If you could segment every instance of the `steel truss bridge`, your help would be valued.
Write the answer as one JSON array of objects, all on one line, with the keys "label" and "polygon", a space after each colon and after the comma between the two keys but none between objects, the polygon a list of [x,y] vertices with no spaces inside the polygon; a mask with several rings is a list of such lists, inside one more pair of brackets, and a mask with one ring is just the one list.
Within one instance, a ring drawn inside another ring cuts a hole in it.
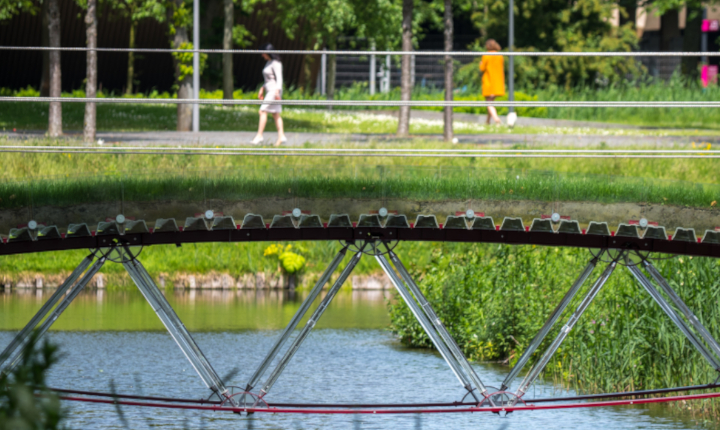
[{"label": "steel truss bridge", "polygon": [[[555,398],[529,399],[525,395],[569,333],[619,265],[626,268],[714,370],[720,371],[720,345],[652,264],[651,253],[720,257],[720,232],[709,230],[699,239],[693,229],[676,229],[672,237],[643,219],[635,223],[621,225],[612,233],[606,223],[592,222],[582,231],[577,221],[560,218],[558,214],[536,219],[527,228],[519,218],[506,218],[497,226],[490,217],[476,216],[472,210],[447,217],[443,226],[434,215],[421,215],[411,224],[405,215],[389,214],[386,209],[363,215],[354,223],[348,215],[332,215],[327,223],[298,209],[275,217],[268,225],[260,215],[248,214],[239,226],[232,218],[210,211],[187,218],[181,228],[175,219],[159,219],[150,230],[144,220],[127,220],[122,216],[99,223],[93,232],[84,224],[71,224],[63,235],[56,226],[42,226],[33,221],[13,231],[0,247],[0,255],[89,248],[90,252],[0,355],[0,371],[9,372],[17,365],[33,332],[44,334],[107,261],[121,263],[210,392],[197,400],[56,389],[63,400],[151,407],[253,413],[279,413],[364,414],[485,412],[506,413],[517,411],[612,406],[720,397],[720,392],[668,396],[663,394],[711,390],[720,387],[717,380],[704,385]],[[208,242],[296,241],[339,241],[339,250],[245,386],[228,386],[217,374],[138,257],[144,246]],[[460,383],[459,399],[455,402],[387,404],[274,403],[269,393],[277,380],[362,257],[375,258]],[[474,370],[393,249],[401,241],[469,242],[589,248],[589,261],[511,371],[497,388],[485,384]],[[538,361],[511,390],[514,382],[576,295],[582,299]],[[332,285],[298,334],[290,341],[294,331],[327,284]],[[352,256],[333,283],[329,281],[348,255]],[[590,281],[598,265],[601,273]],[[271,369],[271,365],[279,355],[279,362]]]}]

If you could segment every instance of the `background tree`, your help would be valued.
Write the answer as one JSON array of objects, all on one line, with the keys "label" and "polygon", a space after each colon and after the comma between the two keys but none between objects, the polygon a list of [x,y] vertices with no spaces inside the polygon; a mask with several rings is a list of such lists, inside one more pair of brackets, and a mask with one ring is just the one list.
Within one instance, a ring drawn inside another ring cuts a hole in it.
[{"label": "background tree", "polygon": [[[48,3],[48,25],[49,47],[60,47],[61,45],[59,0],[46,0]],[[50,82],[49,97],[61,97],[61,54],[59,50],[49,52],[49,77]],[[49,105],[49,120],[48,135],[52,137],[59,137],[62,133],[62,110],[60,102],[51,102]]]},{"label": "background tree", "polygon": [[[87,0],[85,21],[86,27],[86,45],[88,49],[97,48],[97,0]],[[97,51],[86,51],[86,97],[95,99],[97,90]],[[85,143],[94,143],[96,135],[96,103],[86,103],[85,108],[83,138]]]},{"label": "background tree", "polygon": [[[192,49],[192,44],[189,39],[189,28],[192,22],[192,16],[191,9],[185,0],[168,0],[166,4],[166,18],[169,26],[170,46],[174,49]],[[173,59],[177,89],[177,99],[188,99],[192,98],[192,53],[173,53]],[[192,122],[192,106],[188,104],[177,104],[177,131],[190,131]]]},{"label": "background tree", "polygon": [[[680,49],[672,42],[682,36],[682,51],[689,52],[696,52],[700,50],[702,31],[701,31],[703,7],[717,3],[717,1],[703,2],[699,0],[652,0],[645,5],[649,9],[655,9],[661,16],[661,51],[671,51]],[[698,65],[701,57],[682,57],[681,64],[681,72],[685,77],[696,79],[699,75]],[[684,5],[686,9],[686,22],[684,32],[681,36],[679,25],[679,13]]]},{"label": "background tree", "polygon": [[[452,0],[444,0],[444,50],[447,52],[453,50],[453,25]],[[449,102],[453,100],[453,58],[449,55],[444,56],[444,73],[445,101]],[[444,140],[449,143],[453,138],[453,107],[444,107]]]},{"label": "background tree", "polygon": [[[611,25],[611,18],[617,3],[607,0],[579,0],[569,3],[564,0],[518,0],[515,4],[515,41],[516,51],[629,51],[637,46],[638,39],[631,22],[618,27]],[[602,85],[626,79],[630,75],[640,74],[640,66],[632,59],[617,57],[516,57],[515,78],[519,87],[530,88],[534,86],[555,85],[564,86],[569,89],[577,85]],[[472,14],[472,21],[490,38],[496,39],[504,48],[507,44],[508,24],[507,2],[499,0],[486,0],[488,13],[484,11],[486,5],[478,5]],[[475,48],[479,49],[486,40],[481,39]]]},{"label": "background tree", "polygon": [[[244,25],[235,25],[235,1],[239,2],[243,11],[247,13],[252,12],[253,6],[261,0],[224,0],[223,50],[232,50],[234,45],[243,48],[249,48],[254,40],[254,36],[250,33]],[[233,54],[229,53],[222,53],[223,76],[222,80],[223,96],[224,99],[232,99],[234,88],[233,65]]]},{"label": "background tree", "polygon": [[[130,20],[128,48],[133,49],[136,47],[136,38],[137,26],[142,19],[148,18],[152,18],[160,22],[164,22],[166,10],[164,6],[159,0],[117,0],[111,2],[113,9],[119,12],[121,16]],[[133,93],[134,89],[135,67],[134,69],[135,61],[137,57],[134,52],[128,52],[127,75],[127,79],[125,89],[125,93],[129,95]]]},{"label": "background tree", "polygon": [[[402,51],[413,51],[413,0],[402,0]],[[412,93],[411,70],[411,55],[403,55],[401,62],[401,101],[410,101]],[[399,116],[397,134],[400,138],[409,136],[410,110],[410,106],[401,106],[399,112]]]}]

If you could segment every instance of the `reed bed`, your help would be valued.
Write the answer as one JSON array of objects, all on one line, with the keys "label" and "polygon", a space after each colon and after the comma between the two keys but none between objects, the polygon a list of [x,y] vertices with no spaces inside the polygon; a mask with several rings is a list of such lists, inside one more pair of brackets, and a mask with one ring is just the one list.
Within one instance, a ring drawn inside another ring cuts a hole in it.
[{"label": "reed bed", "polygon": [[[516,363],[523,351],[591,257],[586,250],[547,247],[491,245],[451,245],[435,244],[427,266],[406,260],[424,292],[453,336],[471,360],[503,361],[510,366]],[[625,268],[619,266],[543,372],[545,378],[581,393],[624,391],[712,383],[719,375],[710,367]],[[717,305],[720,294],[720,259],[683,257],[667,259],[660,255],[655,264],[666,279],[716,338],[720,338],[720,310]],[[389,305],[393,329],[405,344],[416,347],[431,348],[429,340],[403,303],[393,301]],[[720,416],[720,401],[702,401],[676,405],[685,412],[713,419]],[[583,297],[581,291],[530,361],[537,360]],[[598,267],[593,276],[598,276],[602,268]]]}]

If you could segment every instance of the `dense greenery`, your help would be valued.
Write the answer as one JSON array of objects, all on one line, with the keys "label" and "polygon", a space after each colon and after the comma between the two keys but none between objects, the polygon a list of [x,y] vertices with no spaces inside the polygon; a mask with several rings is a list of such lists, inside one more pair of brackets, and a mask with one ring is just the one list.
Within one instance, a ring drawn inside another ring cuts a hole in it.
[{"label": "dense greenery", "polygon": [[[586,250],[528,246],[435,244],[430,261],[417,264],[410,259],[405,261],[444,323],[469,357],[476,360],[504,360],[513,365],[592,256]],[[545,375],[585,392],[634,390],[711,383],[718,376],[624,267],[618,266],[611,278],[572,331],[545,371]],[[716,304],[720,295],[720,260],[707,258],[680,257],[668,260],[659,259],[655,263],[664,277],[715,336],[720,338],[720,310]],[[431,347],[429,340],[404,304],[394,301],[390,306],[393,329],[408,346]],[[537,360],[578,304],[583,295],[581,291],[532,358]],[[584,287],[585,291],[605,267],[601,263]],[[705,402],[702,407],[718,412],[717,403]]]},{"label": "dense greenery", "polygon": [[45,382],[47,371],[58,359],[57,347],[46,341],[40,345],[36,334],[32,334],[17,366],[8,374],[0,373],[0,429],[17,429],[52,430],[60,428],[64,414],[59,400],[55,394],[47,389]]}]

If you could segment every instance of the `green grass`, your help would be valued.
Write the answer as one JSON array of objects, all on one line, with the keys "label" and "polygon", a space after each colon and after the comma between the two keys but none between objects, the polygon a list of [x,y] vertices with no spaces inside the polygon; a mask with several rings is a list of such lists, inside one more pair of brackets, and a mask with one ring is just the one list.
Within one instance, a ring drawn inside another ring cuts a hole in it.
[{"label": "green grass", "polygon": [[124,203],[181,201],[194,202],[202,206],[207,200],[238,201],[255,201],[276,198],[347,199],[435,201],[458,200],[503,200],[572,201],[649,203],[708,208],[720,198],[720,185],[624,177],[571,174],[535,170],[466,168],[449,169],[406,166],[363,166],[330,170],[326,168],[268,169],[244,169],[217,171],[196,171],[156,173],[143,175],[131,172],[115,176],[102,176],[39,178],[31,181],[5,181],[0,184],[0,208],[15,209],[30,206],[66,206],[87,203],[120,202]]},{"label": "green grass", "polygon": [[[597,108],[517,108],[520,116],[618,123],[656,128],[653,132],[545,127],[517,127],[513,130],[500,129],[501,133],[534,133],[645,134],[714,134],[720,131],[720,114],[717,109],[683,108],[625,108],[619,109]],[[674,78],[668,82],[644,83],[627,82],[604,88],[577,88],[570,91],[556,87],[523,89],[516,93],[516,100],[569,101],[712,101],[720,99],[720,90],[717,86],[703,89],[694,84],[687,84],[679,78]],[[287,130],[299,132],[361,133],[395,133],[398,121],[391,115],[371,115],[350,111],[375,109],[367,107],[343,106],[331,111],[322,111],[298,108],[285,108],[283,115]],[[172,105],[112,105],[98,104],[98,129],[102,131],[123,131],[176,130],[176,107]],[[201,129],[216,131],[254,131],[257,127],[257,107],[201,106]],[[19,103],[0,102],[0,128],[7,130],[43,130],[47,128],[47,103]],[[370,96],[365,85],[360,84],[347,88],[338,89],[336,100],[370,100],[383,101],[400,99],[399,89]],[[65,130],[81,130],[83,125],[83,104],[65,103],[63,107],[63,123]],[[497,133],[498,127],[487,127],[479,123],[455,121],[456,134]],[[441,134],[443,128],[442,121],[414,120],[411,124],[411,133],[420,134],[428,133]],[[413,100],[443,100],[443,93],[437,89],[417,87],[414,91]],[[456,92],[455,100],[464,101],[482,100],[479,89],[470,86]],[[297,89],[288,89],[283,96],[287,99],[322,100],[320,96],[307,94]],[[16,91],[0,89],[1,95],[36,96],[37,92],[31,89]],[[479,107],[464,107],[454,109],[459,113],[468,113],[484,116],[487,109]],[[257,99],[257,93],[237,90],[234,96],[238,99]],[[201,91],[201,98],[221,98],[221,93]],[[154,98],[171,98],[175,95],[152,93],[143,96]],[[83,91],[77,90],[65,97],[83,97]],[[440,111],[442,108],[424,107],[416,109]],[[381,110],[393,111],[395,107],[385,107]],[[275,130],[271,120],[267,129]],[[501,114],[506,113],[507,108],[499,108]]]}]

